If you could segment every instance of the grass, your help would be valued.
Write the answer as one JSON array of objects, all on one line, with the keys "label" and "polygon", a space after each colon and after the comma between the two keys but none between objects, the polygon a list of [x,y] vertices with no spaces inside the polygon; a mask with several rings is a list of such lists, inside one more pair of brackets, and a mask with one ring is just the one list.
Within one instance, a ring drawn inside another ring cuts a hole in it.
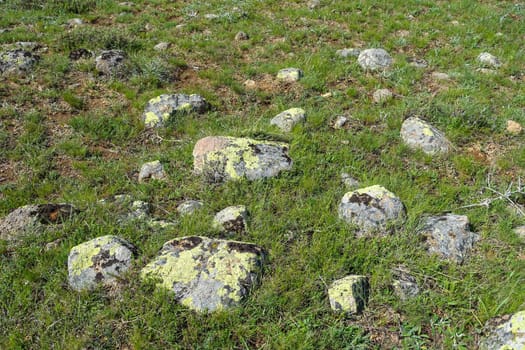
[{"label": "grass", "polygon": [[[523,137],[504,132],[508,118],[525,124],[523,75],[525,52],[517,43],[525,36],[525,5],[506,1],[324,1],[313,11],[302,1],[212,0],[207,2],[134,0],[135,6],[123,6],[117,1],[11,1],[1,4],[0,28],[10,29],[0,34],[3,46],[32,39],[48,47],[35,71],[27,77],[0,77],[0,216],[22,205],[37,202],[71,202],[83,211],[78,218],[14,246],[0,243],[0,348],[187,349],[384,349],[473,349],[486,320],[525,308],[524,244],[511,229],[525,221],[502,200],[486,207],[459,209],[491,195],[483,191],[488,174],[499,190],[525,176]],[[270,253],[261,283],[239,308],[207,315],[197,314],[177,304],[169,293],[162,293],[137,279],[141,268],[155,256],[163,242],[178,236],[208,234],[214,213],[229,205],[245,204],[250,212],[249,232],[232,238],[259,244]],[[219,185],[205,183],[192,174],[192,150],[196,140],[209,135],[245,136],[289,141],[294,168],[276,178],[251,182],[241,181]],[[72,246],[108,233],[121,236],[139,247],[139,255],[120,290],[76,293],[67,286],[67,256]],[[391,237],[356,239],[353,230],[337,218],[337,204],[346,191],[339,178],[342,171],[353,174],[363,186],[381,184],[399,196],[407,207],[408,222]],[[460,266],[427,255],[415,232],[421,216],[451,211],[466,215],[482,238],[470,259]],[[201,93],[213,106],[211,113],[185,116],[154,134],[144,129],[139,117],[149,98],[168,92]],[[354,272],[371,277],[371,300],[363,315],[347,317],[330,312],[325,285]],[[433,158],[407,148],[398,135],[403,119],[414,114],[422,117],[444,131],[456,147],[450,155]],[[123,192],[153,204],[156,216],[180,222],[174,229],[159,232],[140,225],[116,224],[113,209],[99,206],[98,200]],[[127,77],[121,80],[98,77],[93,61],[68,61],[69,52],[81,47],[98,53],[104,49],[123,49],[131,59]],[[334,52],[345,47],[383,47],[393,55],[396,65],[386,73],[364,73],[352,58],[338,58]],[[400,264],[408,266],[416,278],[422,293],[406,303],[393,295],[391,268]],[[282,136],[269,122],[274,115],[293,106],[307,110],[307,123]],[[160,159],[166,167],[169,181],[138,184],[134,177],[143,162]],[[485,50],[497,55],[505,64],[492,75],[479,74],[476,56]],[[295,85],[281,85],[273,79],[278,70],[290,66],[302,69],[306,77]],[[206,207],[194,217],[179,218],[174,209],[185,199],[202,199]],[[371,96],[377,88],[389,88],[398,96],[384,105],[373,104]],[[334,131],[328,123],[341,113],[351,116],[351,129]],[[430,64],[425,70],[409,66],[406,58],[423,58]],[[436,84],[430,77],[431,72],[445,72],[453,78]],[[67,20],[80,16],[87,25],[73,28],[66,27]],[[166,52],[157,52],[152,47],[163,40],[172,44]],[[233,39],[239,30],[249,33],[250,40],[238,42]],[[242,83],[248,79],[256,80],[257,89],[247,89]],[[46,243],[61,239],[57,247],[46,251]],[[217,19],[205,19],[207,13],[220,15]]]}]

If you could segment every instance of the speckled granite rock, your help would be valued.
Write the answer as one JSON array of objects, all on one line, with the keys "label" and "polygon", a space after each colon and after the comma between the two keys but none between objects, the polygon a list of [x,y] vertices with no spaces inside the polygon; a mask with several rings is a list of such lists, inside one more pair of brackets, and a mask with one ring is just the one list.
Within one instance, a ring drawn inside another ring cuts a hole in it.
[{"label": "speckled granite rock", "polygon": [[367,49],[360,52],[357,60],[359,65],[365,70],[369,70],[373,71],[380,70],[384,70],[388,68],[393,64],[393,60],[391,56],[383,49]]},{"label": "speckled granite rock", "polygon": [[452,147],[450,141],[437,129],[428,123],[416,117],[410,117],[403,122],[400,133],[403,141],[411,148],[416,149],[420,149],[424,152],[431,155],[439,153],[446,153],[450,151]]}]

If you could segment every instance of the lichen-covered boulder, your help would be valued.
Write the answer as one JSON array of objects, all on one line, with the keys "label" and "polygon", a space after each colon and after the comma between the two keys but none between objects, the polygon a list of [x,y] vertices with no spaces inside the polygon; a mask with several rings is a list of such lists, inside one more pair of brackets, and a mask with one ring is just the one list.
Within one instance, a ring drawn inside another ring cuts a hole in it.
[{"label": "lichen-covered boulder", "polygon": [[230,233],[244,233],[246,230],[248,213],[244,205],[237,205],[228,207],[222,210],[215,215],[213,222],[214,227],[222,231]]},{"label": "lichen-covered boulder", "polygon": [[110,285],[118,282],[118,277],[128,270],[131,264],[134,253],[136,250],[132,244],[121,238],[111,235],[96,238],[76,246],[71,249],[68,258],[68,277],[71,288],[77,291],[94,289],[98,284]]},{"label": "lichen-covered boulder", "polygon": [[445,153],[449,152],[452,146],[449,140],[445,137],[443,133],[430,124],[416,117],[410,117],[403,122],[400,132],[402,140],[411,148],[416,149],[420,149],[424,152],[431,155],[439,153]]},{"label": "lichen-covered boulder", "polygon": [[463,215],[447,214],[442,216],[435,216],[426,218],[421,228],[418,232],[426,241],[429,253],[435,253],[444,259],[448,259],[461,264],[467,256],[474,245],[479,239],[479,235],[470,231],[468,217]]},{"label": "lichen-covered boulder", "polygon": [[39,233],[44,230],[46,225],[55,224],[60,224],[65,220],[70,218],[78,212],[71,204],[37,204],[35,205],[27,205],[16,209],[0,220],[0,239],[9,240],[15,240],[26,234],[33,233]]},{"label": "lichen-covered boulder", "polygon": [[10,50],[0,53],[0,74],[5,75],[20,75],[27,74],[34,66],[38,61],[40,57],[28,51],[21,49],[13,49],[15,50]]},{"label": "lichen-covered boulder", "polygon": [[263,141],[259,141],[247,138],[221,137],[212,136],[204,138],[198,141],[195,146],[193,151],[194,163],[194,169],[197,174],[202,174],[210,181],[215,182],[227,180],[236,180],[244,178],[251,180],[272,177],[278,175],[281,171],[290,170],[292,166],[292,161],[288,154],[289,145],[279,142]]},{"label": "lichen-covered boulder", "polygon": [[370,288],[368,279],[366,276],[356,275],[351,275],[335,281],[334,281],[328,290],[329,300],[332,310],[339,312],[350,313],[361,313],[366,306],[368,301]]},{"label": "lichen-covered boulder", "polygon": [[158,278],[157,286],[174,292],[176,300],[183,305],[197,311],[213,311],[238,305],[254,286],[259,278],[264,258],[263,249],[253,244],[234,241],[220,240],[197,236],[191,236],[172,240],[165,243],[157,258],[144,267],[141,274],[142,278]]},{"label": "lichen-covered boulder", "polygon": [[194,214],[193,213],[203,207],[204,203],[202,201],[196,200],[186,200],[177,206],[177,212],[182,216]]},{"label": "lichen-covered boulder", "polygon": [[360,52],[357,61],[360,66],[365,70],[373,70],[371,71],[380,70],[384,70],[388,68],[393,64],[393,60],[391,56],[383,49],[367,49]]},{"label": "lichen-covered boulder", "polygon": [[306,115],[305,111],[300,108],[291,108],[276,115],[270,122],[271,125],[275,125],[283,131],[286,132],[290,132],[296,124],[301,123],[299,122],[304,122]]},{"label": "lichen-covered boulder", "polygon": [[391,192],[379,185],[372,186],[356,190],[345,194],[342,199],[339,206],[339,217],[349,223],[356,225],[359,229],[356,236],[363,236],[372,233],[386,234],[389,227],[394,224],[403,222],[405,219],[405,208],[400,199]]},{"label": "lichen-covered boulder", "polygon": [[481,339],[479,343],[479,350],[521,350],[525,349],[525,311],[520,311],[512,315],[508,315],[494,319],[488,321],[485,327],[486,331],[485,332],[486,336]]},{"label": "lichen-covered boulder", "polygon": [[139,173],[138,178],[138,182],[143,182],[149,179],[156,180],[166,180],[166,175],[164,171],[164,167],[157,159],[156,161],[148,162],[143,164]]},{"label": "lichen-covered boulder", "polygon": [[300,69],[296,68],[286,68],[280,70],[277,75],[277,79],[282,81],[289,82],[295,82],[299,80],[303,77],[303,73]]},{"label": "lichen-covered boulder", "polygon": [[178,114],[186,112],[192,112],[203,113],[207,111],[210,107],[204,98],[199,95],[195,94],[188,95],[184,94],[163,94],[148,101],[148,103],[145,108],[142,118],[147,127],[162,127],[172,118]]},{"label": "lichen-covered boulder", "polygon": [[127,57],[126,53],[120,50],[108,50],[100,52],[100,55],[95,58],[96,68],[97,71],[105,75],[115,77],[119,77],[124,75],[126,69],[126,65]]},{"label": "lichen-covered boulder", "polygon": [[401,300],[405,301],[418,295],[419,293],[419,288],[416,280],[404,266],[399,266],[392,269],[393,278],[394,278],[392,285],[395,293]]}]

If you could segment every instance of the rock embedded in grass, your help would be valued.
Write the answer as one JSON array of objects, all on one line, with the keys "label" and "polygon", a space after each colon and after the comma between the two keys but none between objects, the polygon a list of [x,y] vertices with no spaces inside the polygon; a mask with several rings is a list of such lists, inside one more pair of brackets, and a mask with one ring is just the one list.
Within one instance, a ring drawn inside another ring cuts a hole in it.
[{"label": "rock embedded in grass", "polygon": [[485,326],[485,335],[479,342],[479,350],[491,350],[495,349],[504,350],[520,350],[525,349],[525,310],[511,315],[507,315],[489,320]]},{"label": "rock embedded in grass", "polygon": [[242,31],[239,31],[235,36],[235,40],[238,41],[244,41],[249,39],[249,38],[248,34]]},{"label": "rock embedded in grass", "polygon": [[270,122],[271,125],[275,125],[284,132],[291,132],[294,126],[300,123],[305,121],[306,115],[305,111],[300,108],[291,108],[276,115]]},{"label": "rock embedded in grass", "polygon": [[196,174],[202,174],[207,181],[216,182],[231,180],[237,180],[245,178],[249,180],[254,180],[276,176],[282,171],[290,170],[292,166],[292,161],[288,154],[289,145],[281,142],[265,141],[260,141],[248,138],[240,138],[217,136],[211,136],[202,139],[197,142],[193,150],[194,164],[194,170]]},{"label": "rock embedded in grass", "polygon": [[358,57],[357,61],[360,66],[365,70],[369,70],[373,71],[380,70],[384,70],[388,68],[393,64],[393,60],[391,56],[383,49],[372,48],[374,49],[368,49],[361,51]]},{"label": "rock embedded in grass", "polygon": [[203,203],[202,201],[194,200],[186,200],[177,206],[177,211],[181,216],[189,215],[193,214],[196,211],[202,208],[204,204]]},{"label": "rock embedded in grass", "polygon": [[44,230],[46,226],[59,224],[75,215],[78,211],[70,204],[38,204],[34,205],[28,205],[17,208],[10,213],[0,221],[0,239],[11,241],[17,239],[26,234],[40,233]]},{"label": "rock embedded in grass", "polygon": [[344,172],[342,173],[341,174],[341,180],[345,186],[346,188],[350,189],[359,187],[359,181],[352,177],[350,174]]},{"label": "rock embedded in grass", "polygon": [[6,51],[0,53],[0,74],[5,75],[24,75],[30,72],[38,61],[39,61],[40,57],[28,51],[21,49],[15,49]]},{"label": "rock embedded in grass", "polygon": [[221,231],[229,233],[235,233],[240,234],[246,232],[247,226],[248,211],[244,205],[237,205],[228,207],[218,212],[215,216],[213,220],[213,226]]},{"label": "rock embedded in grass", "polygon": [[523,128],[521,124],[512,120],[507,120],[506,127],[507,132],[508,132],[511,134],[516,135],[520,134],[523,130]]},{"label": "rock embedded in grass", "polygon": [[95,58],[96,68],[98,72],[107,76],[114,77],[121,77],[125,74],[127,57],[126,53],[120,50],[108,50],[100,52],[100,55]]},{"label": "rock embedded in grass", "polygon": [[152,48],[156,51],[165,51],[172,45],[168,42],[161,42],[157,44]]},{"label": "rock embedded in grass", "polygon": [[378,104],[386,103],[387,102],[393,98],[393,93],[388,89],[379,89],[375,91],[374,92],[372,97],[374,102]]},{"label": "rock embedded in grass", "polygon": [[406,214],[404,206],[400,199],[391,192],[379,185],[375,185],[346,193],[343,197],[339,205],[339,217],[348,223],[358,226],[357,236],[360,237],[375,233],[382,235],[387,234],[391,226],[404,222]]},{"label": "rock embedded in grass", "polygon": [[334,281],[328,289],[329,300],[332,311],[355,314],[361,313],[365,308],[368,302],[370,288],[368,279],[366,276],[356,275],[350,275],[338,280]]},{"label": "rock embedded in grass", "polygon": [[343,129],[348,122],[349,121],[347,117],[343,115],[338,115],[340,116],[336,116],[334,121],[333,122],[332,127],[337,130],[339,129]]},{"label": "rock embedded in grass", "polygon": [[255,244],[235,241],[221,240],[197,236],[179,238],[166,242],[157,257],[151,262],[145,266],[141,273],[143,280],[150,277],[161,280],[157,283],[157,288],[163,288],[174,292],[176,300],[183,305],[200,312],[221,310],[238,305],[244,299],[259,280],[265,255],[263,249]]},{"label": "rock embedded in grass", "polygon": [[483,52],[477,57],[477,61],[483,65],[491,67],[497,68],[501,66],[501,63],[499,59],[495,56],[487,52]]},{"label": "rock embedded in grass", "polygon": [[130,268],[133,256],[136,249],[132,244],[121,238],[111,235],[96,238],[76,246],[71,249],[68,258],[68,278],[71,288],[77,291],[88,290],[92,290],[100,284],[107,285],[118,283],[119,278]]},{"label": "rock embedded in grass", "polygon": [[353,57],[358,57],[361,51],[360,49],[354,48],[345,48],[336,51],[336,55],[337,55],[344,58]]},{"label": "rock embedded in grass", "polygon": [[150,179],[155,180],[166,180],[166,174],[163,167],[162,163],[158,160],[150,162],[148,162],[142,165],[141,169],[138,176],[138,182],[144,182]]},{"label": "rock embedded in grass", "polygon": [[470,231],[470,227],[468,217],[463,215],[448,214],[441,216],[435,216],[426,218],[421,229],[417,232],[425,239],[429,253],[435,253],[443,259],[447,259],[457,263],[462,263],[468,256],[474,245],[479,239],[479,235]]},{"label": "rock embedded in grass", "polygon": [[404,266],[399,266],[392,269],[392,272],[394,280],[392,285],[395,293],[401,300],[405,301],[418,295],[419,293],[419,288],[416,280]]},{"label": "rock embedded in grass", "polygon": [[184,94],[164,94],[149,100],[143,113],[142,118],[147,128],[148,127],[162,127],[172,118],[178,114],[191,112],[202,113],[206,112],[210,107],[206,100],[199,95],[195,94],[188,95]]},{"label": "rock embedded in grass", "polygon": [[452,146],[449,140],[445,137],[443,133],[428,123],[416,117],[410,117],[403,122],[400,133],[403,141],[411,148],[416,149],[420,149],[427,154],[431,155],[441,153],[445,153],[449,152]]},{"label": "rock embedded in grass", "polygon": [[298,81],[303,77],[303,73],[300,69],[294,68],[286,68],[280,70],[277,75],[277,79],[282,81],[289,82],[294,82]]}]

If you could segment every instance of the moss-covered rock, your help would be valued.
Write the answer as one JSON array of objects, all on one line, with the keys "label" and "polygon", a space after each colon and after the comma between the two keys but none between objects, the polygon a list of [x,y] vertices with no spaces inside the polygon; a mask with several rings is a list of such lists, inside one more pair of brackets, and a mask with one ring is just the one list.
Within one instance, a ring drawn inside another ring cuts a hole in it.
[{"label": "moss-covered rock", "polygon": [[188,95],[184,94],[163,94],[148,101],[148,103],[145,108],[142,118],[146,127],[162,127],[172,118],[179,114],[190,112],[204,113],[209,109],[209,105],[204,98],[199,95],[195,94]]},{"label": "moss-covered rock", "polygon": [[328,290],[330,305],[333,310],[338,312],[353,313],[361,313],[364,309],[368,301],[369,295],[369,288],[370,290],[368,279],[366,276],[356,275],[351,275],[335,281],[334,281]]},{"label": "moss-covered rock", "polygon": [[21,49],[13,49],[15,50],[10,50],[0,53],[0,74],[5,75],[20,75],[27,74],[39,60],[41,58],[28,51]]},{"label": "moss-covered rock", "polygon": [[77,291],[94,289],[98,284],[110,285],[117,282],[120,275],[128,270],[131,265],[133,255],[135,251],[135,247],[130,243],[118,237],[109,235],[100,237],[94,239],[76,246],[72,248],[68,257],[68,265],[69,283],[72,288]]},{"label": "moss-covered rock", "polygon": [[280,70],[277,75],[277,79],[282,81],[289,82],[294,82],[299,80],[303,77],[303,73],[300,69],[294,68],[286,68]]},{"label": "moss-covered rock", "polygon": [[306,115],[304,110],[300,108],[291,108],[276,115],[270,122],[271,125],[276,125],[280,129],[285,132],[290,132],[297,123],[304,122]]},{"label": "moss-covered rock", "polygon": [[213,311],[238,305],[241,300],[246,297],[259,278],[264,258],[263,249],[253,244],[234,241],[220,240],[197,236],[191,236],[172,240],[165,243],[157,258],[144,267],[141,274],[142,278],[158,278],[157,286],[173,291],[178,302],[196,311]]},{"label": "moss-covered rock", "polygon": [[416,117],[410,117],[403,122],[400,133],[403,140],[410,148],[416,149],[420,149],[424,152],[430,155],[440,153],[445,153],[449,152],[452,146],[449,140],[445,137],[443,133],[428,123]]},{"label": "moss-covered rock", "polygon": [[525,350],[525,311],[521,311],[512,315],[508,315],[491,320],[490,319],[486,326],[486,335],[479,343],[479,350]]},{"label": "moss-covered rock", "polygon": [[247,138],[219,137],[207,137],[198,141],[195,146],[193,151],[194,163],[194,169],[197,174],[201,174],[210,181],[217,182],[228,180],[236,180],[244,178],[251,180],[276,176],[282,171],[291,169],[292,165],[292,161],[288,154],[288,145],[280,142],[263,141],[259,141]]}]

